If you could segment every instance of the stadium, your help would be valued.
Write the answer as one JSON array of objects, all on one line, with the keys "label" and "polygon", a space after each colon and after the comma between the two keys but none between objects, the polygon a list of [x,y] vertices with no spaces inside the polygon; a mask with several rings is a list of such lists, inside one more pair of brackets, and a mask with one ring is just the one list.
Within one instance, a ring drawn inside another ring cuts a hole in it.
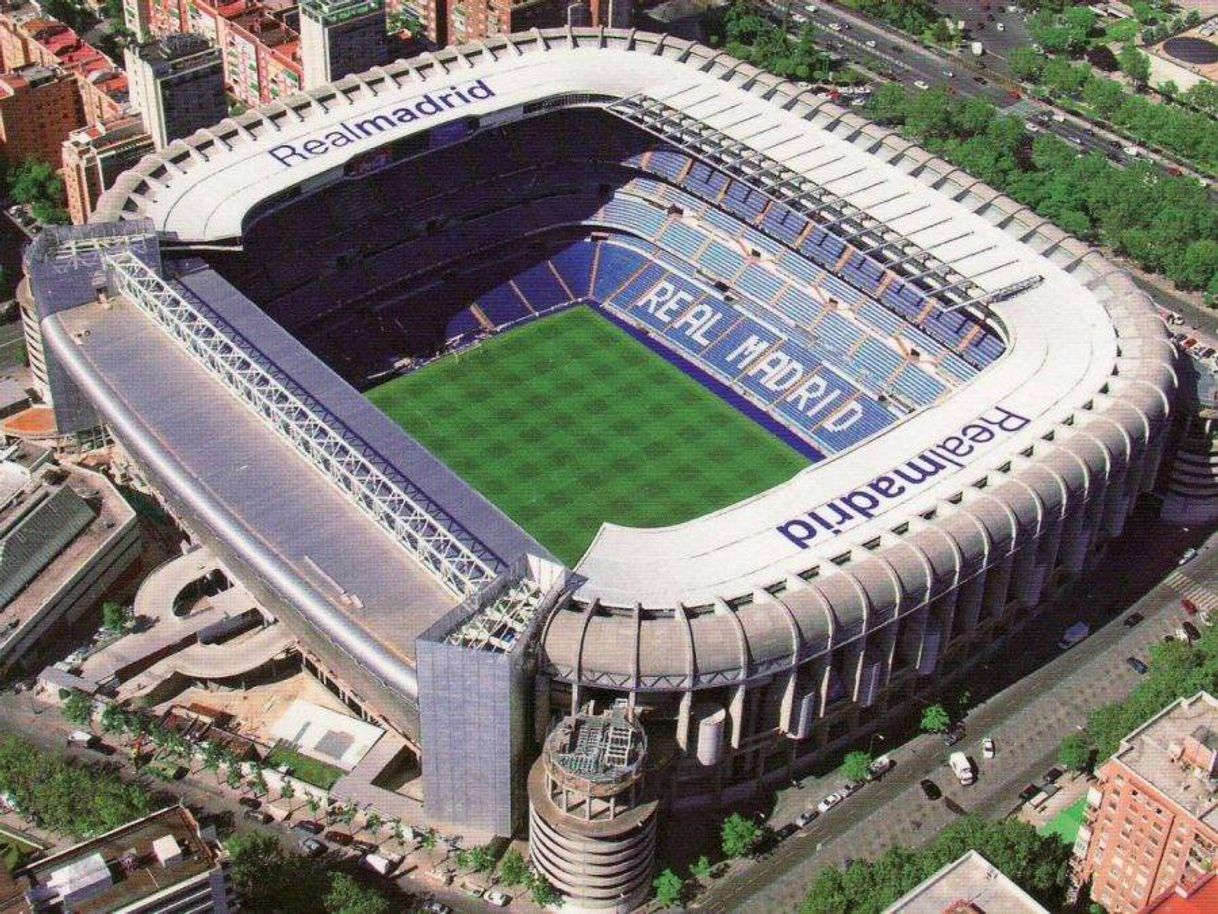
[{"label": "stadium", "polygon": [[[354,709],[403,733],[421,753],[427,816],[477,831],[510,834],[532,808],[533,855],[559,889],[595,910],[619,908],[646,888],[657,805],[678,809],[728,802],[790,777],[850,743],[1021,631],[1060,584],[1098,560],[1155,477],[1174,412],[1174,351],[1149,299],[1099,254],[937,157],[814,94],[701,45],[645,33],[571,29],[512,35],[400,62],[234,117],[144,159],[104,196],[92,225],[43,235],[26,256],[36,322],[60,431],[104,427],[177,518],[300,637],[307,667],[337,689]],[[561,720],[570,745],[533,758]],[[573,825],[569,792],[584,794],[589,812]]]}]

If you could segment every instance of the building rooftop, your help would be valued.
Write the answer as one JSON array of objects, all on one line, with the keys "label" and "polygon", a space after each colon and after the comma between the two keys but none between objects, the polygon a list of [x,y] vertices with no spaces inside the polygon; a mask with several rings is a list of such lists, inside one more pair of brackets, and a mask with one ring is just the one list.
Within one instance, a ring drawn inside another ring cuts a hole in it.
[{"label": "building rooftop", "polygon": [[1139,914],[1210,914],[1218,910],[1218,873],[1211,872],[1190,886],[1178,885],[1168,892],[1153,901],[1139,912]]},{"label": "building rooftop", "polygon": [[1127,768],[1183,809],[1211,827],[1218,828],[1218,750],[1218,700],[1204,691],[1172,704],[1123,740],[1112,759]]},{"label": "building rooftop", "polygon": [[971,851],[945,866],[913,889],[885,910],[884,914],[1016,914],[1048,914],[1047,910],[979,853]]},{"label": "building rooftop", "polygon": [[170,807],[18,870],[14,875],[24,885],[28,910],[57,910],[66,899],[76,899],[69,908],[75,914],[102,914],[125,907],[174,885],[207,872],[217,865],[217,855],[200,836],[197,822],[183,807]]},{"label": "building rooftop", "polygon": [[174,33],[139,46],[137,52],[140,58],[149,62],[172,62],[211,50],[213,46],[204,36],[192,33]]},{"label": "building rooftop", "polygon": [[0,92],[0,96],[5,95],[12,95],[25,88],[42,86],[67,75],[56,68],[35,64],[31,64],[0,75],[0,88],[8,91]]}]

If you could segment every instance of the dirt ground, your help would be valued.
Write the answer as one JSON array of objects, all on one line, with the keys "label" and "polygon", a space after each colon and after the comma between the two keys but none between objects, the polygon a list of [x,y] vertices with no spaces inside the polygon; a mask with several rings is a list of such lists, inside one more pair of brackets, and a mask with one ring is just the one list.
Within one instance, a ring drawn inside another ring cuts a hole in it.
[{"label": "dirt ground", "polygon": [[264,744],[272,744],[271,727],[275,720],[295,699],[300,698],[341,713],[350,713],[343,703],[307,673],[301,672],[280,680],[248,686],[243,690],[224,688],[210,690],[200,687],[189,688],[156,709],[162,711],[173,705],[185,706],[195,702],[233,714],[234,722],[230,730]]}]

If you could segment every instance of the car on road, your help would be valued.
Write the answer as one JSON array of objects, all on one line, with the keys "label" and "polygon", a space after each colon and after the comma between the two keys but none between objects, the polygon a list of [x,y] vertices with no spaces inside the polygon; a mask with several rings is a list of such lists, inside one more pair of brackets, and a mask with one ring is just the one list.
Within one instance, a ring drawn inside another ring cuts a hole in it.
[{"label": "car on road", "polygon": [[[1178,562],[1180,566],[1186,564],[1193,559],[1199,554],[1198,550],[1194,547],[1189,547],[1182,555]],[[1184,346],[1189,347],[1189,343],[1187,341]],[[1191,341],[1194,346],[1195,344],[1195,339]]]},{"label": "car on road", "polygon": [[995,755],[995,744],[993,738],[987,737],[982,740],[982,754],[984,759],[993,759]]},{"label": "car on road", "polygon": [[1025,128],[1028,132],[1035,133],[1040,131],[1040,126],[1034,122],[1029,120],[1030,121],[1025,122]]},{"label": "car on road", "polygon": [[1127,664],[1132,670],[1140,675],[1145,675],[1148,671],[1148,667],[1143,661],[1138,658],[1133,656],[1130,656],[1125,659]]},{"label": "car on road", "polygon": [[1064,631],[1062,636],[1056,646],[1061,650],[1067,650],[1077,645],[1087,638],[1091,632],[1090,626],[1085,622],[1080,621],[1072,624]]},{"label": "car on road", "polygon": [[1019,792],[1019,799],[1023,802],[1027,802],[1037,795],[1041,791],[1041,787],[1036,784],[1028,784]]},{"label": "car on road", "polygon": [[799,829],[803,829],[818,817],[819,813],[814,809],[808,809],[798,815],[794,821],[794,825]]},{"label": "car on road", "polygon": [[299,843],[299,847],[303,855],[307,857],[316,857],[322,855],[326,849],[325,845],[320,841],[312,837],[302,839]]},{"label": "car on road", "polygon": [[251,810],[255,810],[261,808],[262,804],[261,800],[253,797],[243,797],[238,798],[239,805]]},{"label": "car on road", "polygon": [[246,809],[243,813],[243,818],[248,821],[257,822],[264,825],[269,824],[274,821],[273,817],[268,813],[264,811],[252,809]]},{"label": "car on road", "polygon": [[1134,627],[1143,621],[1144,617],[1141,613],[1133,612],[1123,620],[1123,625],[1128,628]]},{"label": "car on road", "polygon": [[486,893],[484,900],[489,904],[496,907],[506,907],[511,903],[512,898],[501,891],[496,890]]},{"label": "car on road", "polygon": [[983,77],[975,75],[972,78],[973,81],[981,85],[987,85],[987,80]]},{"label": "car on road", "polygon": [[836,32],[841,32],[842,28],[841,24],[837,22],[831,22],[827,25],[829,29]]},{"label": "car on road", "polygon": [[934,781],[929,779],[922,779],[920,782],[920,787],[926,799],[933,801],[940,799],[942,795],[941,791]]},{"label": "car on road", "polygon": [[323,836],[326,841],[341,847],[347,847],[351,845],[354,839],[352,835],[335,830],[330,830],[325,832]]},{"label": "car on road", "polygon": [[432,899],[424,903],[420,910],[425,914],[453,914],[453,909],[439,900]]},{"label": "car on road", "polygon": [[873,49],[877,47],[877,42],[873,39],[868,39],[865,43],[866,46]]},{"label": "car on road", "polygon": [[825,813],[840,803],[844,797],[837,793],[831,793],[820,801],[816,808],[817,813]]},{"label": "car on road", "polygon": [[1043,776],[1042,779],[1045,784],[1055,784],[1065,772],[1064,768],[1058,765],[1054,765],[1047,770]]},{"label": "car on road", "polygon": [[1187,598],[1182,598],[1181,601],[1182,608],[1191,616],[1196,615],[1198,608],[1194,602]]},{"label": "car on road", "polygon": [[1215,347],[1207,346],[1198,353],[1198,357],[1202,359],[1208,359],[1215,355],[1218,351]]},{"label": "car on road", "polygon": [[323,826],[318,822],[311,820],[300,820],[292,825],[292,830],[312,835],[320,835],[324,830]]},{"label": "car on road", "polygon": [[890,756],[885,754],[880,756],[870,763],[868,777],[869,780],[877,780],[885,774],[895,766],[895,762]]},{"label": "car on road", "polygon": [[839,791],[845,798],[853,794],[863,787],[865,782],[853,780],[849,780],[843,783]]},{"label": "car on road", "polygon": [[946,78],[954,78],[955,74],[952,70],[948,69],[942,70],[942,75]]},{"label": "car on road", "polygon": [[914,81],[913,85],[917,88],[921,90],[927,90],[930,88],[928,83],[923,80],[919,79]]},{"label": "car on road", "polygon": [[1066,123],[1066,117],[1059,112],[1055,112],[1050,115],[1051,120],[1057,123]]},{"label": "car on road", "polygon": [[1199,640],[1200,636],[1200,632],[1193,623],[1185,619],[1181,624],[1182,628],[1186,634],[1188,639],[1190,642]]}]

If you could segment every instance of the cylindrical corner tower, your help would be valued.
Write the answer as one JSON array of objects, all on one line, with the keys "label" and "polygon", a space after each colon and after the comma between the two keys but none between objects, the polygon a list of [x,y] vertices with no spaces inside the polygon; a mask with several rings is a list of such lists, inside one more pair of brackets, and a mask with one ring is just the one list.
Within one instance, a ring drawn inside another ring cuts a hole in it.
[{"label": "cylindrical corner tower", "polygon": [[624,914],[635,909],[647,896],[655,853],[657,803],[647,769],[646,735],[622,702],[601,713],[581,713],[564,719],[551,733],[528,778],[531,859],[535,867],[564,895],[563,911]]}]

